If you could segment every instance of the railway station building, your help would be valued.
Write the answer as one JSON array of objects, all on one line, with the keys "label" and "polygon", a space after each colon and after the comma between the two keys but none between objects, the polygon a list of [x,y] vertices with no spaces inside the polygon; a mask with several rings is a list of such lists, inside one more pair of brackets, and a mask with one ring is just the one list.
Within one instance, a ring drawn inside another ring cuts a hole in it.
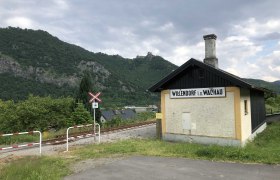
[{"label": "railway station building", "polygon": [[177,141],[192,142],[206,144],[212,144],[238,146],[243,146],[257,134],[266,128],[265,117],[265,113],[264,90],[253,85],[234,75],[222,70],[218,66],[218,60],[216,57],[216,35],[212,34],[203,36],[205,43],[205,58],[203,62],[192,58],[165,77],[149,89],[151,92],[161,92],[162,132],[162,139],[170,141]]}]

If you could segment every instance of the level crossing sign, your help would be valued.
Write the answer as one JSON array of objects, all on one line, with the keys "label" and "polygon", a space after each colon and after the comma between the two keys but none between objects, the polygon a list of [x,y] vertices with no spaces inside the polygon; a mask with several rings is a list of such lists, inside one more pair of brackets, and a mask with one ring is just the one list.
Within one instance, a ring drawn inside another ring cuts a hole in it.
[{"label": "level crossing sign", "polygon": [[[101,94],[101,92],[96,93],[98,94],[93,94],[92,92],[88,92],[88,94],[90,97],[89,103],[92,103],[92,107],[94,111],[93,116],[94,116],[93,118],[94,124],[93,122],[94,126],[94,133],[96,136],[96,131],[95,127],[96,129],[95,123],[96,125],[96,110],[98,107],[98,102],[102,102],[102,101],[99,97]],[[94,138],[96,137],[95,135]]]},{"label": "level crossing sign", "polygon": [[98,92],[98,93],[94,95],[93,93],[89,92],[88,93],[90,97],[89,103],[92,103],[96,101],[98,102],[102,102],[102,101],[99,97],[101,94],[101,92]]}]

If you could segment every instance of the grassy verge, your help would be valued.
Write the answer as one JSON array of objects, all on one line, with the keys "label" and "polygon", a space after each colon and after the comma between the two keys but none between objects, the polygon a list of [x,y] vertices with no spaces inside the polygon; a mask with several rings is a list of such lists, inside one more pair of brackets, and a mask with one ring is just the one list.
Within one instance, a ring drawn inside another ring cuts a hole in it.
[{"label": "grassy verge", "polygon": [[0,179],[7,180],[13,180],[17,179],[24,180],[52,180],[61,179],[61,177],[65,176],[70,173],[69,169],[67,168],[68,166],[67,160],[61,158],[45,157],[26,157],[19,160],[13,162],[5,166],[0,169]]},{"label": "grassy verge", "polygon": [[115,143],[105,143],[97,146],[95,145],[89,145],[72,151],[73,154],[83,159],[105,157],[115,155],[141,155],[154,156],[175,157],[179,157],[201,159],[218,160],[225,161],[246,162],[259,163],[276,164],[280,164],[280,135],[280,123],[274,123],[269,125],[266,130],[257,136],[253,142],[248,143],[245,148],[233,147],[225,147],[214,145],[205,145],[186,143],[177,143],[167,142],[156,140],[138,140],[140,139],[120,141]]},{"label": "grassy verge", "polygon": [[135,117],[131,119],[123,119],[119,116],[116,117],[111,120],[106,122],[103,125],[102,123],[102,128],[119,127],[117,126],[128,125],[142,122],[147,121],[155,120],[155,113],[153,112],[143,112],[141,113],[137,113]]},{"label": "grassy verge", "polygon": [[266,114],[268,115],[278,113],[280,113],[280,107],[278,106],[273,106],[266,104],[265,106],[266,110]]},{"label": "grassy verge", "polygon": [[18,135],[14,136],[10,136],[4,137],[0,137],[0,147],[2,147],[13,144],[17,144],[23,142],[34,142],[39,141],[39,135]]},{"label": "grassy verge", "polygon": [[255,163],[280,164],[280,123],[273,123],[268,126],[266,130],[257,136],[254,141],[249,143],[245,148],[216,146],[214,145],[209,146],[197,144],[183,143],[175,143],[149,139],[133,139],[115,142],[113,143],[103,143],[99,145],[89,145],[81,147],[77,147],[76,149],[71,148],[71,152],[59,157],[32,157],[24,158],[20,160],[11,162],[10,164],[0,168],[0,179],[46,179],[59,179],[70,173],[69,166],[72,163],[80,160],[94,158],[139,155],[151,156],[174,157],[178,157],[198,159],[204,159],[220,161],[227,161],[240,162]]}]

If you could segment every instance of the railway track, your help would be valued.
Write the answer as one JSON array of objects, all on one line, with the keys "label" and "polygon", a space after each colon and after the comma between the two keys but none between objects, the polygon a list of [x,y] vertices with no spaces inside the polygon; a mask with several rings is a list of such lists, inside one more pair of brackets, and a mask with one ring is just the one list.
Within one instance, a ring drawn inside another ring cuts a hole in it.
[{"label": "railway track", "polygon": [[[117,132],[129,130],[151,125],[156,123],[155,119],[151,121],[143,122],[132,124],[119,126],[119,127],[106,128],[102,128],[101,131],[101,135],[115,133]],[[43,146],[52,145],[58,145],[66,143],[66,133],[65,135],[61,135],[55,136],[57,137],[53,139],[43,140],[42,143]],[[93,137],[93,131],[83,131],[85,132],[71,133],[69,135],[69,142],[78,140],[84,138]],[[6,152],[16,151],[24,149],[34,148],[32,147],[23,147],[25,148],[20,148],[12,149],[9,151]],[[0,152],[1,153],[6,153],[4,152]]]}]

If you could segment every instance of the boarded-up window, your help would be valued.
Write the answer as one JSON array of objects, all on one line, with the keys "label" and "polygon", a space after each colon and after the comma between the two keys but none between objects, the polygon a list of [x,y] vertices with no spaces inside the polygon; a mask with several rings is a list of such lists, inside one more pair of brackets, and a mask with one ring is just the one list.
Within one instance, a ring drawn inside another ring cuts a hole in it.
[{"label": "boarded-up window", "polygon": [[183,114],[182,112],[182,123],[183,129],[187,130],[191,130],[191,117],[190,113],[188,113],[184,112]]}]

